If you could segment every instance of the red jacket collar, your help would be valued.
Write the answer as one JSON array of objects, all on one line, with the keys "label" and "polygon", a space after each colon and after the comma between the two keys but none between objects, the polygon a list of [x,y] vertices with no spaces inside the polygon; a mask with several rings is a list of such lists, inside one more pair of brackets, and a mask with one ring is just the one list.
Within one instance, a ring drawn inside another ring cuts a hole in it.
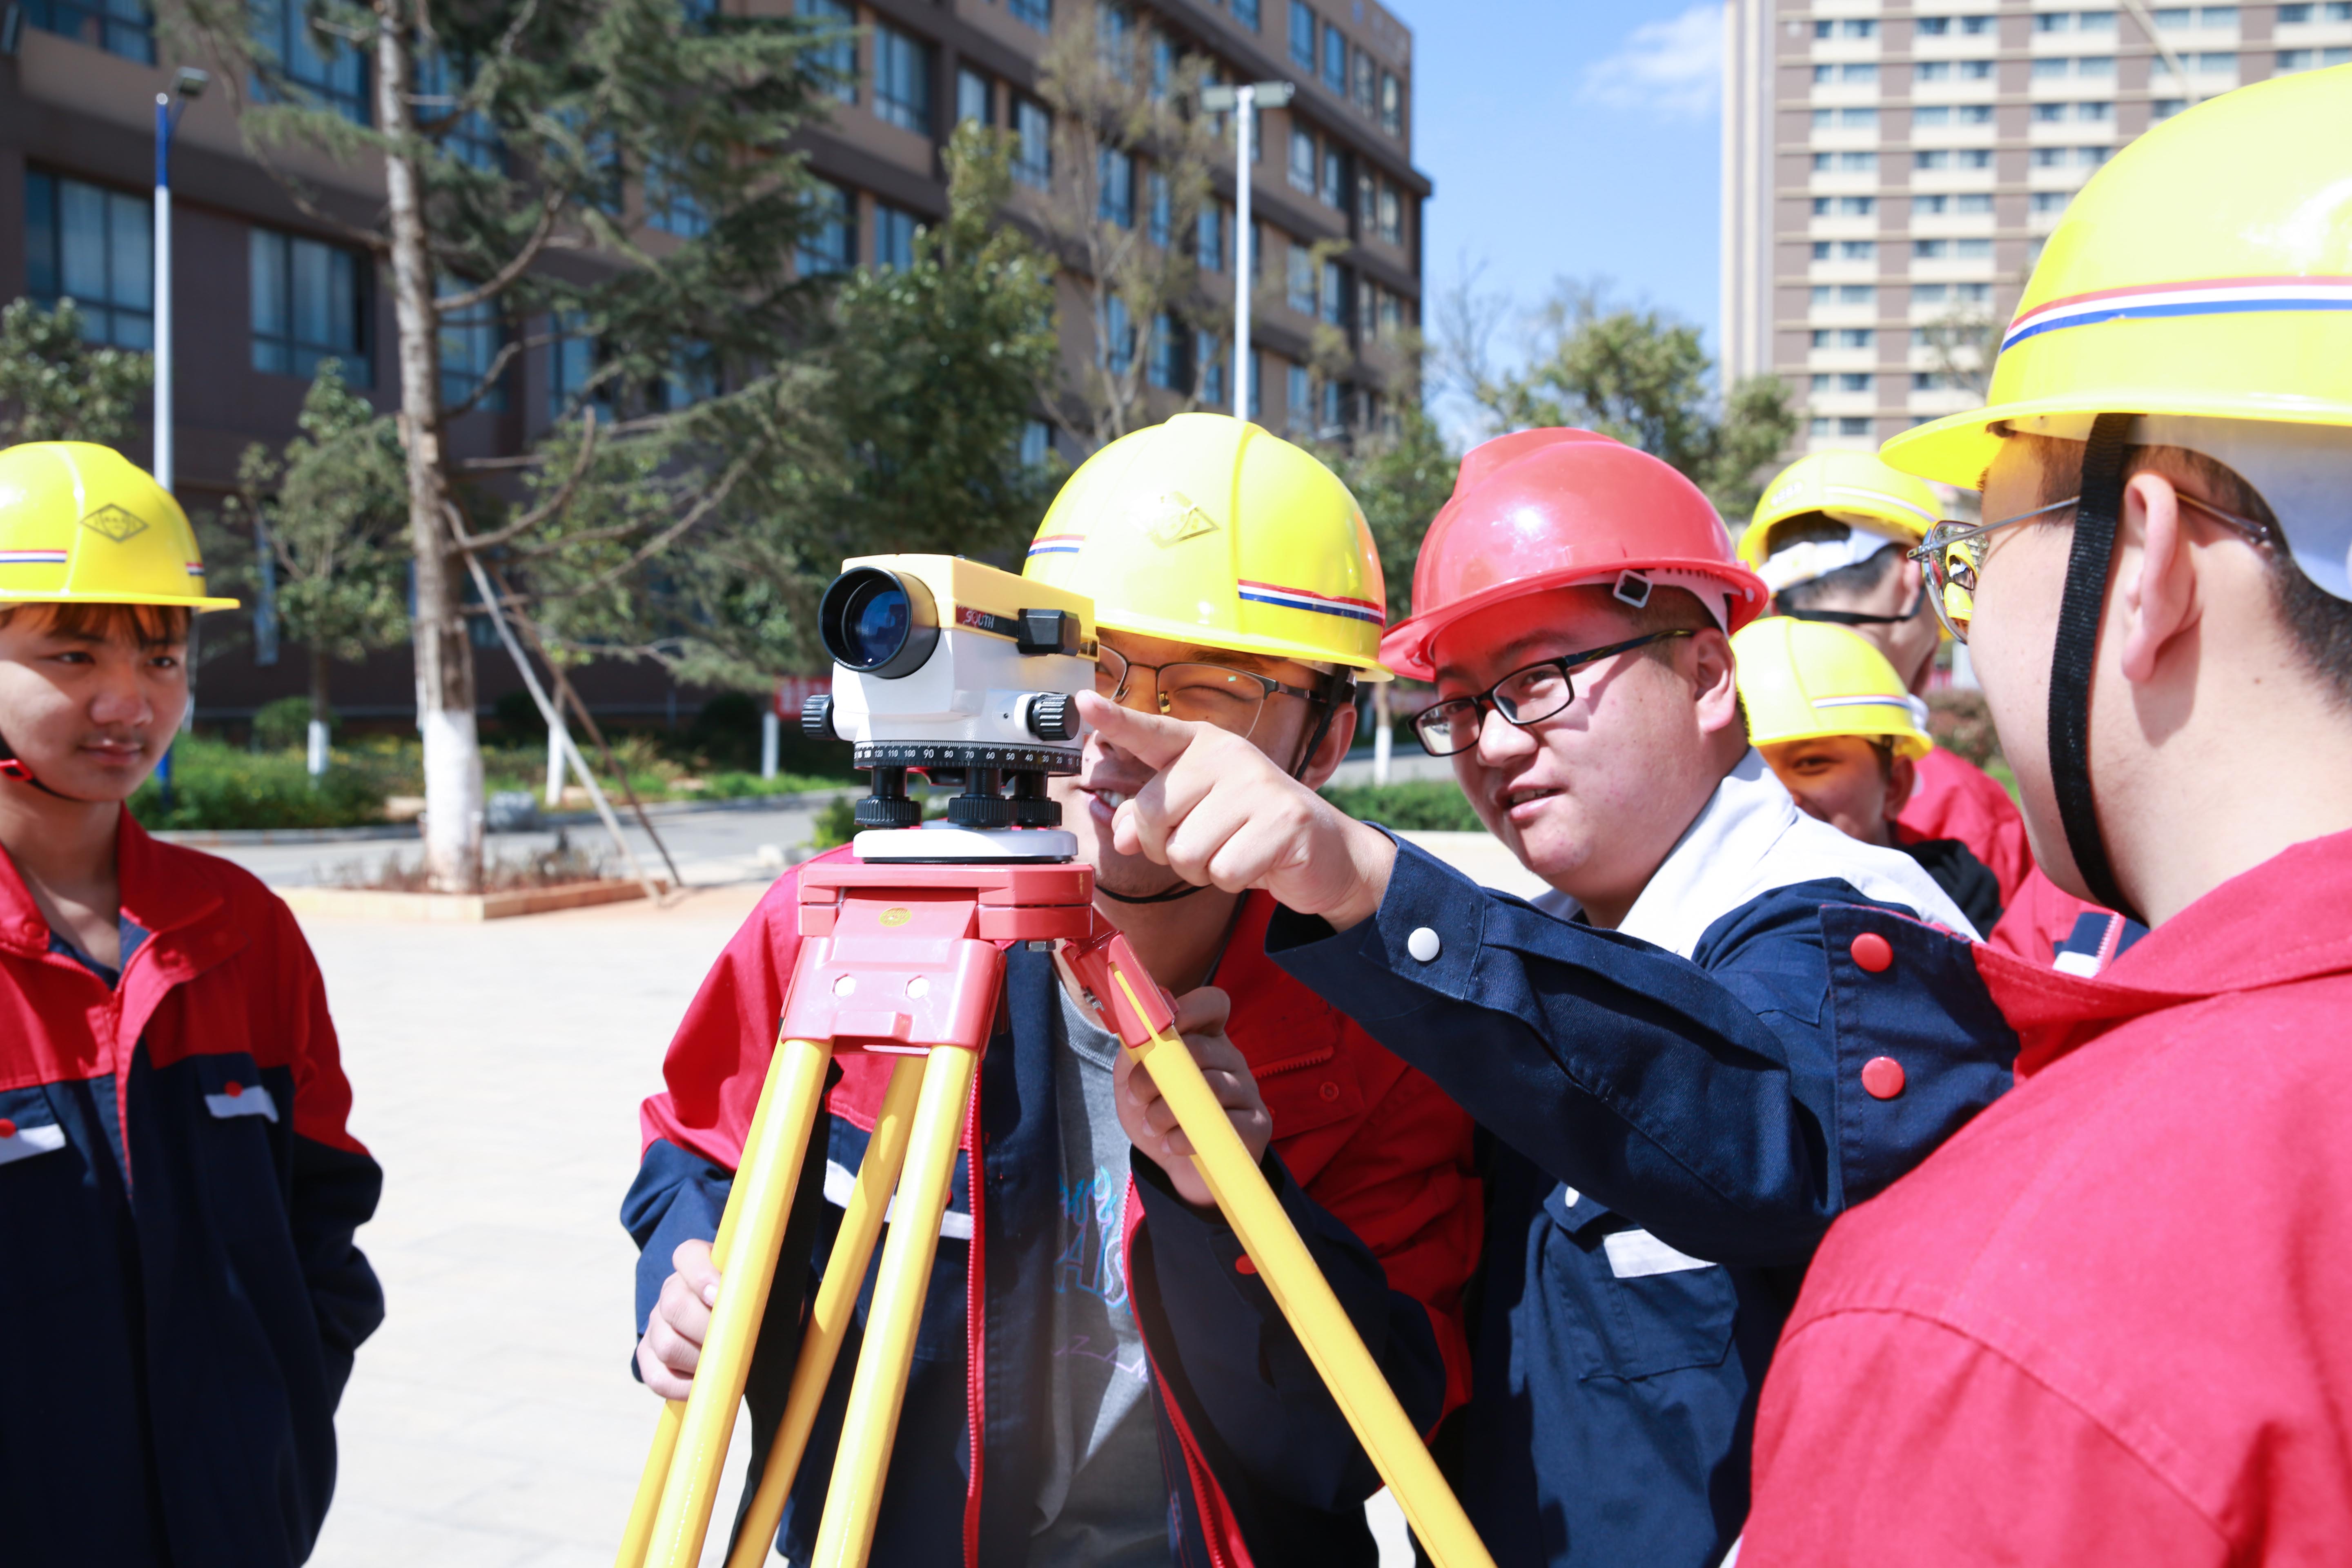
[{"label": "red jacket collar", "polygon": [[2216,888],[2144,937],[2097,977],[2077,977],[1981,946],[1977,949],[1978,964],[1995,1000],[2021,1037],[2020,1078],[2030,1076],[2119,1022],[2196,1000],[2352,971],[2352,833],[2341,833],[2300,843]]},{"label": "red jacket collar", "polygon": [[[194,924],[220,909],[225,900],[212,879],[188,875],[186,865],[167,864],[168,849],[156,844],[124,809],[119,813],[117,836],[118,878],[121,914],[152,936]],[[0,854],[0,949],[31,954],[45,953],[50,948],[51,930],[9,858]]]}]

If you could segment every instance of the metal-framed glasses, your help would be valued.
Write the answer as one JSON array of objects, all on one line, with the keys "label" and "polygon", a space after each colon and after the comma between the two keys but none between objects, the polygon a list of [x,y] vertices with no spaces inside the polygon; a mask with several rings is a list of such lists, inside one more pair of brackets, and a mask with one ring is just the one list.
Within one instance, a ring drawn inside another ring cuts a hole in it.
[{"label": "metal-framed glasses", "polygon": [[1478,743],[1486,711],[1493,710],[1513,726],[1525,727],[1556,716],[1573,702],[1576,693],[1570,671],[1579,667],[1662,641],[1694,635],[1694,628],[1678,628],[1651,634],[1593,649],[1538,662],[1507,674],[1483,693],[1445,700],[1418,712],[1412,721],[1415,734],[1426,753],[1442,758],[1468,751]]},{"label": "metal-framed glasses", "polygon": [[[1908,555],[1922,566],[1928,598],[1945,629],[1961,645],[1967,644],[1979,572],[1988,551],[1987,538],[1995,531],[2078,506],[2079,494],[1989,524],[1952,519],[1938,520]],[[2257,546],[2267,546],[2272,537],[2265,525],[2218,508],[2183,490],[2175,490],[2179,500],[2238,530]]]},{"label": "metal-framed glasses", "polygon": [[1139,671],[1151,679],[1157,712],[1190,721],[1205,722],[1245,739],[1252,731],[1267,699],[1277,694],[1315,701],[1323,700],[1323,694],[1253,672],[1209,663],[1178,662],[1154,666],[1132,660],[1104,644],[1097,651],[1096,690],[1111,701],[1123,703]]}]

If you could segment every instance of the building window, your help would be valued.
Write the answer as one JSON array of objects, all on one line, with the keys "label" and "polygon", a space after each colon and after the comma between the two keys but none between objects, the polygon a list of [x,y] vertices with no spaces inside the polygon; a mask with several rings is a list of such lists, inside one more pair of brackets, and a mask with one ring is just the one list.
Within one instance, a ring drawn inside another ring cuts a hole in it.
[{"label": "building window", "polygon": [[1260,8],[1259,0],[1233,0],[1233,14],[1237,24],[1254,32],[1260,30]]},{"label": "building window", "polygon": [[1913,255],[1916,259],[1940,259],[1948,256],[1950,242],[1946,238],[1915,240],[1913,247]]},{"label": "building window", "polygon": [[1050,33],[1052,28],[1052,12],[1051,0],[1008,0],[1008,13],[1013,18],[1041,33]]},{"label": "building window", "polygon": [[2069,105],[2053,102],[2043,102],[2032,105],[2032,119],[2036,122],[2046,123],[2064,120]]},{"label": "building window", "polygon": [[1291,132],[1287,178],[1291,187],[1312,196],[1317,189],[1317,162],[1315,140],[1311,132],[1295,126]]},{"label": "building window", "polygon": [[417,121],[421,134],[436,139],[441,151],[458,162],[485,171],[499,172],[503,166],[503,151],[494,126],[476,109],[451,119],[477,74],[471,67],[453,64],[445,53],[423,50],[415,60]]},{"label": "building window", "polygon": [[1963,237],[1954,241],[1955,254],[1960,259],[1985,259],[1990,258],[1992,243],[1989,237]]},{"label": "building window", "polygon": [[696,341],[682,344],[673,355],[671,363],[651,390],[651,401],[663,412],[677,412],[714,396],[720,391],[723,380],[717,356],[709,343]]},{"label": "building window", "polygon": [[913,266],[915,236],[919,221],[916,215],[878,201],[875,205],[876,266],[885,269],[908,269]]},{"label": "building window", "polygon": [[1921,81],[1937,81],[1949,79],[1952,74],[1952,66],[1950,62],[1918,62],[1914,67],[1915,79]]},{"label": "building window", "polygon": [[26,234],[28,293],[47,304],[70,297],[79,308],[82,335],[89,342],[141,351],[152,348],[152,202],[35,170],[26,174]]},{"label": "building window", "polygon": [[2032,210],[2036,213],[2052,213],[2063,211],[2071,200],[2071,193],[2060,192],[2034,192],[2031,197]]},{"label": "building window", "polygon": [[1916,108],[1913,111],[1913,124],[1915,128],[1940,127],[1949,124],[1951,116],[1949,107],[1946,106]]},{"label": "building window", "polygon": [[1024,467],[1038,467],[1045,463],[1053,449],[1053,428],[1045,420],[1031,419],[1024,425],[1020,446],[1020,460]]},{"label": "building window", "polygon": [[2331,67],[2352,63],[2352,47],[2338,47],[2323,49],[2308,49],[2280,51],[2277,58],[2279,73],[2287,73],[2324,67]]},{"label": "building window", "polygon": [[1098,60],[1112,76],[1123,84],[1131,84],[1134,24],[1133,15],[1121,4],[1106,3],[1098,5],[1097,47]]},{"label": "building window", "polygon": [[931,130],[931,61],[929,47],[919,39],[879,22],[874,27],[875,78],[875,112],[886,121],[919,134],[929,135]]},{"label": "building window", "polygon": [[844,271],[855,267],[858,258],[855,203],[847,192],[839,186],[821,183],[813,187],[807,198],[812,226],[796,249],[797,267],[803,276],[814,276]]},{"label": "building window", "polygon": [[1379,216],[1378,231],[1381,238],[1391,245],[1401,246],[1404,243],[1402,216],[1403,202],[1402,194],[1394,187],[1384,183],[1380,187],[1378,212]]},{"label": "building window", "polygon": [[1107,366],[1112,374],[1124,374],[1133,364],[1135,335],[1128,305],[1122,297],[1113,294],[1105,298],[1103,312],[1103,351]]},{"label": "building window", "polygon": [[315,240],[257,227],[250,230],[249,251],[252,365],[257,371],[309,378],[322,360],[333,357],[342,363],[346,381],[356,387],[373,384],[367,350],[367,270],[365,259],[353,251]]},{"label": "building window", "polygon": [[796,0],[796,15],[834,36],[812,49],[805,58],[824,80],[826,89],[841,101],[855,104],[858,98],[858,68],[854,11],[847,0]]},{"label": "building window", "polygon": [[1841,373],[1838,377],[1838,389],[1844,393],[1867,393],[1873,389],[1873,376],[1867,373]]},{"label": "building window", "polygon": [[583,399],[593,402],[602,419],[608,414],[609,403],[600,384],[593,399],[587,399],[588,391],[597,374],[601,356],[597,342],[580,315],[567,312],[557,315],[552,321],[552,340],[549,346],[551,420],[560,421],[577,412]]},{"label": "building window", "polygon": [[1336,27],[1326,26],[1323,36],[1322,69],[1324,83],[1330,91],[1344,98],[1347,92],[1348,79],[1347,65],[1348,47],[1345,37]]},{"label": "building window", "polygon": [[[438,344],[439,397],[444,410],[455,410],[475,396],[496,363],[505,337],[491,301],[481,301],[461,309],[443,310],[439,319]],[[506,405],[502,374],[499,383],[491,384],[472,405],[473,411],[503,411]],[[455,287],[446,285],[441,291],[443,298],[463,289],[465,283],[455,280]]]},{"label": "building window", "polygon": [[348,43],[336,41],[331,56],[321,56],[317,50],[301,0],[253,0],[251,13],[255,40],[273,56],[283,77],[320,105],[359,126],[372,123],[367,58]]},{"label": "building window", "polygon": [[1402,81],[1394,74],[1383,71],[1381,78],[1380,99],[1380,121],[1382,130],[1391,137],[1402,137],[1404,129]]},{"label": "building window", "polygon": [[1878,24],[1875,20],[1859,19],[1849,19],[1842,24],[1843,36],[1851,38],[1868,38],[1876,36]]},{"label": "building window", "polygon": [[1948,208],[1950,197],[1944,195],[1927,195],[1913,197],[1913,216],[1932,216],[1944,214]]},{"label": "building window", "polygon": [[2037,79],[2058,78],[2067,75],[2071,62],[2064,58],[2043,58],[2032,60],[2031,76]]},{"label": "building window", "polygon": [[1876,198],[1863,196],[1847,196],[1838,198],[1838,210],[1841,216],[1868,216],[1874,213]]},{"label": "building window", "polygon": [[1337,261],[1327,261],[1322,269],[1321,314],[1326,323],[1343,327],[1348,324],[1349,312],[1348,308],[1349,275]]},{"label": "building window", "polygon": [[1291,0],[1289,10],[1289,52],[1292,61],[1311,73],[1316,65],[1315,37],[1315,19],[1311,9],[1301,0]]},{"label": "building window", "polygon": [[988,77],[966,68],[959,68],[957,81],[957,119],[960,122],[968,121],[985,125],[992,123],[991,85]]},{"label": "building window", "polygon": [[1917,151],[1914,155],[1914,168],[1920,170],[1931,170],[1949,167],[1951,161],[1951,153],[1944,150]]},{"label": "building window", "polygon": [[1291,310],[1310,317],[1317,315],[1318,303],[1316,289],[1316,274],[1311,252],[1307,247],[1294,242],[1287,249],[1286,301]]},{"label": "building window", "polygon": [[1193,335],[1193,353],[1197,384],[1196,395],[1202,404],[1213,406],[1225,405],[1230,398],[1219,342],[1214,333],[1205,330],[1196,330]]},{"label": "building window", "polygon": [[1015,143],[1011,173],[1017,181],[1041,190],[1050,189],[1052,179],[1052,119],[1049,111],[1041,104],[1023,98],[1013,101],[1013,117]]},{"label": "building window", "polygon": [[1974,214],[1990,215],[1993,209],[1993,197],[1988,193],[1960,194],[1955,200],[1956,210],[1962,214]]},{"label": "building window", "polygon": [[1959,62],[1959,73],[1962,79],[1978,80],[1990,79],[1993,77],[1995,61],[1977,59]]},{"label": "building window", "polygon": [[1135,222],[1134,159],[1131,154],[1107,147],[1098,151],[1098,219],[1123,228],[1133,228]]},{"label": "building window", "polygon": [[1165,390],[1178,390],[1185,385],[1183,357],[1184,340],[1173,312],[1161,311],[1154,321],[1147,361],[1147,379],[1152,386]]},{"label": "building window", "polygon": [[1837,167],[1840,171],[1848,173],[1874,172],[1878,163],[1875,153],[1857,152],[1849,152],[1838,154]]},{"label": "building window", "polygon": [[156,63],[152,15],[140,0],[90,0],[87,5],[67,0],[31,0],[25,9],[25,19],[36,27],[149,65]]},{"label": "building window", "polygon": [[1994,31],[1995,16],[1979,15],[1961,18],[1961,30],[1964,35],[1982,35]]},{"label": "building window", "polygon": [[1874,259],[1875,254],[1874,241],[1840,241],[1839,251],[1840,259],[1850,261],[1865,261]]},{"label": "building window", "polygon": [[1292,364],[1287,367],[1286,424],[1295,431],[1304,430],[1311,421],[1313,415],[1311,383],[1308,370],[1303,365]]},{"label": "building window", "polygon": [[1377,68],[1370,55],[1359,47],[1354,56],[1353,97],[1358,108],[1368,114],[1375,112],[1377,105]]},{"label": "building window", "polygon": [[1811,257],[1813,261],[1825,261],[1832,258],[1833,247],[1831,242],[1823,241],[1816,241],[1811,245]]},{"label": "building window", "polygon": [[2112,77],[2116,70],[2116,59],[2111,56],[2078,58],[2075,62],[2076,74],[2080,76],[2095,77],[2103,76]]},{"label": "building window", "polygon": [[1819,437],[1825,437],[1831,434],[1832,422],[1827,417],[1818,417],[1811,419],[1808,426],[1808,435]]},{"label": "building window", "polygon": [[1346,174],[1346,160],[1344,153],[1335,145],[1327,145],[1322,161],[1321,200],[1328,205],[1342,211],[1345,207]]},{"label": "building window", "polygon": [[1866,437],[1871,434],[1868,417],[1845,416],[1838,420],[1839,433],[1842,437]]},{"label": "building window", "polygon": [[1224,208],[1218,203],[1210,200],[1202,205],[1195,222],[1195,262],[1201,269],[1220,272],[1226,270],[1225,235],[1227,220]]},{"label": "building window", "polygon": [[1248,354],[1249,375],[1248,380],[1247,417],[1252,420],[1260,420],[1263,416],[1263,390],[1265,384],[1265,357],[1260,351],[1251,350]]},{"label": "building window", "polygon": [[1915,30],[1921,36],[1946,36],[1950,32],[1951,17],[1921,17],[1915,20]]},{"label": "building window", "polygon": [[676,177],[675,164],[668,159],[656,158],[648,165],[643,184],[648,226],[681,238],[696,238],[709,231],[710,224],[707,211],[682,181]]},{"label": "building window", "polygon": [[1871,329],[1840,329],[1837,333],[1837,345],[1844,349],[1869,349],[1874,345],[1874,331]]}]

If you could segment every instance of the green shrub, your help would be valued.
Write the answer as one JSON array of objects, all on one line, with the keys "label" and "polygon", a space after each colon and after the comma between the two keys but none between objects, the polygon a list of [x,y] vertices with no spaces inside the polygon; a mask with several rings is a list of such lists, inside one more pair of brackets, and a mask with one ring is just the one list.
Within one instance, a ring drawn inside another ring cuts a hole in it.
[{"label": "green shrub", "polygon": [[1320,793],[1349,816],[1402,831],[1485,831],[1484,826],[1456,784],[1440,779],[1395,783],[1385,786],[1360,785],[1328,787]]},{"label": "green shrub", "polygon": [[252,753],[206,738],[184,735],[173,747],[173,803],[165,809],[158,784],[151,778],[130,801],[133,816],[145,827],[159,829],[253,829],[352,826],[382,823],[385,786],[373,770],[341,758],[321,779],[311,780],[298,752]]},{"label": "green shrub", "polygon": [[[311,707],[309,696],[290,696],[272,700],[257,710],[252,721],[255,744],[264,752],[307,749]],[[331,709],[328,721],[331,731],[336,720]]]},{"label": "green shrub", "polygon": [[762,779],[757,773],[730,771],[706,774],[698,799],[733,799],[809,793],[843,788],[845,782],[839,778],[822,778],[793,773],[781,773],[773,780]]},{"label": "green shrub", "polygon": [[813,847],[821,851],[848,843],[857,831],[854,818],[854,800],[847,796],[840,796],[829,803],[816,814],[811,842]]},{"label": "green shrub", "polygon": [[547,735],[547,725],[536,701],[526,689],[503,693],[492,705],[492,712],[499,735],[511,744],[535,742],[543,745]]}]

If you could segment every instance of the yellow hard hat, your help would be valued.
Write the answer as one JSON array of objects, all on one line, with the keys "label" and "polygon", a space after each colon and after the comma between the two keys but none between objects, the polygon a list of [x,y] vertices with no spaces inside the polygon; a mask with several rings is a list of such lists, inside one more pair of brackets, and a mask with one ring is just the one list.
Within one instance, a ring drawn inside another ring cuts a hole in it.
[{"label": "yellow hard hat", "polygon": [[236,608],[237,600],[206,595],[201,557],[192,527],[177,501],[149,475],[109,447],[79,442],[38,442],[0,449],[0,603],[96,603],[179,606],[199,611]]},{"label": "yellow hard hat", "polygon": [[2352,66],[2271,79],[2221,95],[2151,130],[2126,148],[2084,185],[2049,239],[2001,344],[1986,405],[1891,437],[1882,454],[1899,469],[1977,489],[2009,427],[2083,441],[2095,416],[2108,413],[2325,426],[2352,422]]},{"label": "yellow hard hat", "polygon": [[[1886,543],[1916,544],[1937,520],[1940,510],[1935,492],[1923,480],[1894,468],[1873,454],[1852,451],[1823,451],[1805,457],[1788,467],[1767,486],[1738,547],[1741,561],[1759,571],[1773,593],[1849,564]],[[1775,551],[1774,532],[1781,523],[1816,514],[1848,526],[1857,536],[1853,550],[1806,542]]]},{"label": "yellow hard hat", "polygon": [[1840,626],[1775,616],[1754,622],[1732,637],[1739,692],[1748,714],[1750,740],[1758,746],[1840,735],[1890,738],[1899,755],[1916,760],[1933,749],[1919,707],[1887,660],[1864,637]]},{"label": "yellow hard hat", "polygon": [[1097,452],[1071,476],[1049,510],[1028,552],[1024,576],[1091,596],[1098,627],[1286,658],[1339,665],[1376,681],[1391,678],[1377,658],[1385,610],[1385,589],[1376,548],[1360,509],[1342,481],[1310,454],[1256,426],[1225,416],[1195,412],[1131,433]]}]

